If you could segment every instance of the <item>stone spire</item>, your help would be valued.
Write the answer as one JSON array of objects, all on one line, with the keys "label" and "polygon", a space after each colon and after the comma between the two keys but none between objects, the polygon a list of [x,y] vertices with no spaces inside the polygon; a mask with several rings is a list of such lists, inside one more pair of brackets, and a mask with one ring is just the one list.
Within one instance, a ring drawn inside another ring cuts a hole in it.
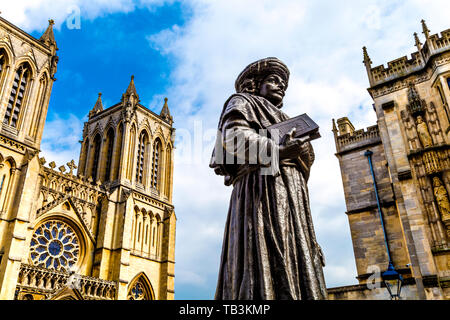
[{"label": "stone spire", "polygon": [[420,52],[422,48],[422,43],[421,43],[417,33],[415,31],[414,36],[415,42],[415,46],[417,47]]},{"label": "stone spire", "polygon": [[55,24],[54,20],[50,19],[49,22],[49,26],[39,40],[45,44],[47,46],[51,48],[54,48],[55,51],[58,50],[53,30],[53,25]]},{"label": "stone spire", "polygon": [[167,121],[171,123],[173,122],[173,119],[171,115],[170,114],[169,108],[167,103],[168,99],[169,98],[165,98],[164,101],[165,101],[162,109],[160,114],[161,118],[162,118]]},{"label": "stone spire", "polygon": [[364,45],[363,50],[363,54],[364,58],[363,62],[366,67],[366,69],[368,76],[370,85],[373,85],[373,79],[371,70],[371,66],[372,62],[368,54],[367,49]]},{"label": "stone spire", "polygon": [[426,40],[430,39],[429,38],[429,35],[430,31],[427,26],[425,22],[426,21],[422,19],[421,21],[423,32],[423,33],[425,36]]},{"label": "stone spire", "polygon": [[98,113],[102,111],[103,111],[103,106],[101,97],[102,95],[102,93],[100,93],[98,94],[98,98],[96,102],[96,103],[93,108],[89,113],[89,119],[90,119]]},{"label": "stone spire", "polygon": [[132,74],[130,83],[126,91],[123,95],[122,97],[122,101],[124,104],[124,105],[128,104],[129,101],[133,106],[141,100],[139,100],[139,96],[137,93],[134,81],[134,74],[133,76]]}]

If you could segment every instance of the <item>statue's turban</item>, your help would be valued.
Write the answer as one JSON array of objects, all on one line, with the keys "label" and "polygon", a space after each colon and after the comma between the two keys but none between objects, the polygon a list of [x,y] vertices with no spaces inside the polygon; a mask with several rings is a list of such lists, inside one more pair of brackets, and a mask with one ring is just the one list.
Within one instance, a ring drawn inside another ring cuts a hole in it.
[{"label": "statue's turban", "polygon": [[279,75],[286,83],[286,88],[288,83],[289,77],[289,71],[286,65],[282,61],[277,58],[273,57],[269,57],[254,62],[248,65],[240,74],[237,79],[235,83],[235,88],[237,92],[242,92],[243,86],[247,80],[254,80],[262,77],[269,74],[275,73]]}]

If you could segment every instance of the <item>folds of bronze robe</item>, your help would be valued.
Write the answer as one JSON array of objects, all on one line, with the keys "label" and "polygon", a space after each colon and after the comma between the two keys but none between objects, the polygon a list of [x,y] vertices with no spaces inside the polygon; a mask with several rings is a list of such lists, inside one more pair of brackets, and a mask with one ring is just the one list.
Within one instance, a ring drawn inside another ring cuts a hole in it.
[{"label": "folds of bronze robe", "polygon": [[[262,175],[260,164],[226,164],[218,163],[215,151],[210,164],[217,174],[225,175],[225,185],[233,185],[224,235],[221,260],[215,299],[222,300],[240,299],[251,300],[294,299],[327,299],[327,294],[323,273],[324,259],[316,239],[310,210],[307,181],[314,156],[311,144],[307,143],[299,159],[288,161],[280,161],[274,175]],[[258,130],[288,119],[286,115],[267,100],[261,97],[249,94],[235,94],[226,101],[219,123],[219,141],[228,152],[237,152],[237,147],[230,150],[226,146],[229,140],[226,133],[230,129],[240,132],[251,141],[243,147],[248,148],[253,143],[259,143],[265,150],[274,150],[278,147],[273,140],[258,134]]]}]

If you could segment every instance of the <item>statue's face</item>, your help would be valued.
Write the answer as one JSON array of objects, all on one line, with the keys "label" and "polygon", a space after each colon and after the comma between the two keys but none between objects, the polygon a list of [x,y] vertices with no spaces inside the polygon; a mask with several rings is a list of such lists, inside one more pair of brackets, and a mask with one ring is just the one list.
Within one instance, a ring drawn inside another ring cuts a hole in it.
[{"label": "statue's face", "polygon": [[286,84],[284,80],[280,76],[276,74],[269,74],[263,81],[260,87],[259,95],[269,100],[273,104],[278,107],[281,103],[285,94]]},{"label": "statue's face", "polygon": [[434,186],[436,187],[441,186],[440,180],[439,179],[435,177],[434,179],[433,177]]},{"label": "statue's face", "polygon": [[422,123],[423,120],[421,116],[418,116],[417,119],[417,123]]}]

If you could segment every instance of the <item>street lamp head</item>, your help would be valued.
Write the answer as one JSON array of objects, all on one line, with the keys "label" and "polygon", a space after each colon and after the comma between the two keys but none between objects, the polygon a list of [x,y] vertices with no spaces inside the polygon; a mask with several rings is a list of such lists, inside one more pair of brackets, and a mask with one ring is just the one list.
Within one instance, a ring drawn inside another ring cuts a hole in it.
[{"label": "street lamp head", "polygon": [[389,263],[388,269],[384,272],[381,275],[381,276],[386,287],[390,295],[392,301],[393,300],[400,300],[401,289],[402,287],[403,277],[397,272],[392,264],[393,263]]}]

